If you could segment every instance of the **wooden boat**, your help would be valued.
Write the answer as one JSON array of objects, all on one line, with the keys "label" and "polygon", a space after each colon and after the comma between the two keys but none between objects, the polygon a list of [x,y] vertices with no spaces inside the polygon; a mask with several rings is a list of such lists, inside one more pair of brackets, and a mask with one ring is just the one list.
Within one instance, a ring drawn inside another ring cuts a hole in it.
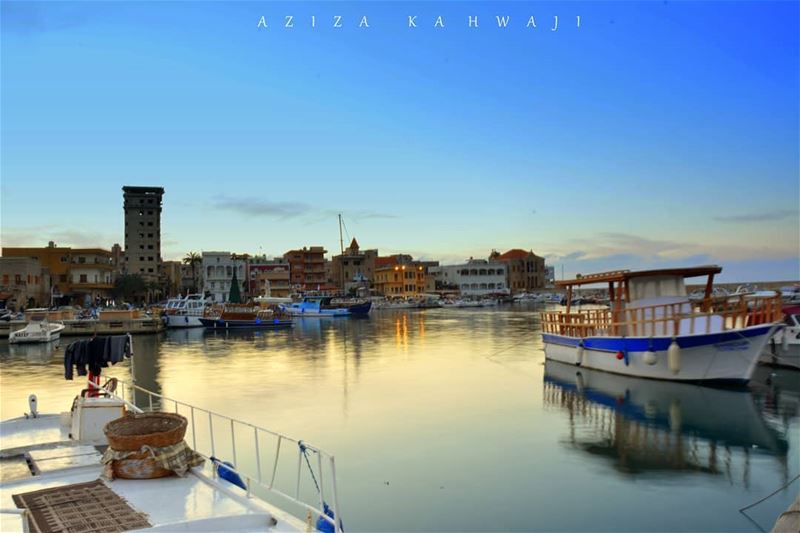
[{"label": "wooden boat", "polygon": [[214,329],[248,328],[255,329],[275,329],[292,327],[293,323],[291,317],[276,307],[264,307],[234,304],[226,304],[220,309],[214,310],[199,320],[204,327]]},{"label": "wooden boat", "polygon": [[800,304],[783,308],[784,318],[784,323],[782,328],[777,331],[770,340],[761,357],[760,362],[766,364],[774,366],[781,366],[800,370]]},{"label": "wooden boat", "polygon": [[[782,317],[780,295],[743,295],[716,300],[711,297],[714,276],[723,270],[718,266],[695,267],[631,272],[627,270],[602,273],[557,282],[555,286],[567,289],[566,311],[541,313],[546,358],[589,368],[632,376],[679,381],[745,383],[749,381],[761,353]],[[574,286],[607,284],[611,304],[607,308],[573,311],[570,305]],[[692,303],[686,293],[684,278],[707,276],[705,299]]]}]

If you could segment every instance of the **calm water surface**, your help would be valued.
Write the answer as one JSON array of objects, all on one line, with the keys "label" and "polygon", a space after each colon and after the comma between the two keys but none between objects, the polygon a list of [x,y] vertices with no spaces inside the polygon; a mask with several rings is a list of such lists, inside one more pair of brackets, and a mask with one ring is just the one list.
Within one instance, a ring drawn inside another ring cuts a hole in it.
[{"label": "calm water surface", "polygon": [[[752,522],[737,511],[786,483],[800,470],[800,372],[761,368],[748,390],[726,390],[624,378],[544,361],[536,308],[515,305],[492,309],[380,311],[365,319],[303,319],[290,331],[217,334],[195,329],[134,338],[137,383],[160,393],[312,442],[336,454],[342,515],[348,531],[626,530],[747,531],[769,528],[800,490],[800,481],[748,512]],[[0,341],[2,418],[21,415],[27,409],[26,394],[38,393],[41,412],[67,411],[81,383],[63,381],[63,346],[74,339],[65,338],[60,349],[10,346]],[[105,372],[128,380],[130,368],[125,364]]]}]

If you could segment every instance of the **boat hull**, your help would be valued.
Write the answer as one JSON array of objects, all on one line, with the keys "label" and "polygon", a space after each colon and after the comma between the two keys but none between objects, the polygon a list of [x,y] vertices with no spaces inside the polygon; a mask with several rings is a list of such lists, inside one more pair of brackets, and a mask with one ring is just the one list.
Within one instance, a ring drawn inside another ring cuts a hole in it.
[{"label": "boat hull", "polygon": [[178,315],[165,315],[163,318],[165,326],[170,329],[177,328],[186,328],[203,327],[202,319],[200,316]]},{"label": "boat hull", "polygon": [[[673,373],[668,363],[668,348],[673,341],[672,337],[588,337],[584,339],[544,333],[545,353],[547,359],[623,375],[674,381],[744,384],[749,381],[761,354],[776,326],[770,324],[712,334],[683,336],[675,339],[680,349],[679,371]],[[647,364],[645,354],[648,350],[655,353],[654,364]],[[582,342],[583,351],[579,361],[579,347]]]},{"label": "boat hull", "polygon": [[46,343],[53,342],[59,339],[61,332],[66,328],[62,325],[54,326],[49,329],[40,329],[32,331],[28,331],[28,327],[11,333],[9,336],[9,344],[23,344]]},{"label": "boat hull", "polygon": [[293,322],[290,320],[234,320],[212,319],[203,318],[199,319],[204,327],[210,329],[276,329],[289,328],[293,326]]}]

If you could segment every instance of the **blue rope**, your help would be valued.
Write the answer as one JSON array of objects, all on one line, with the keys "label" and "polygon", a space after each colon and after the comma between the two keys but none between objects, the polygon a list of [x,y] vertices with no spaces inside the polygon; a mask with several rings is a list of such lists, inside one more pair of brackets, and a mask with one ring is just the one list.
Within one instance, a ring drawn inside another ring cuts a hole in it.
[{"label": "blue rope", "polygon": [[298,443],[300,450],[305,458],[310,473],[316,487],[319,494],[321,491],[310,463],[308,456],[307,448],[301,439]]}]

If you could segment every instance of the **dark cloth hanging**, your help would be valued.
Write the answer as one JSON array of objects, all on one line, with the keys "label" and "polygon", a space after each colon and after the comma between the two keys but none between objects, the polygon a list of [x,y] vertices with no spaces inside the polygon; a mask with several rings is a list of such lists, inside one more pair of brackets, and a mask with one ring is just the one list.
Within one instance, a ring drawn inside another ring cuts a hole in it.
[{"label": "dark cloth hanging", "polygon": [[89,340],[81,340],[69,344],[65,351],[64,365],[65,367],[65,379],[69,380],[73,380],[73,367],[76,369],[79,376],[86,376],[87,372],[86,367],[88,363],[88,357],[89,353],[88,348],[89,344]]},{"label": "dark cloth hanging", "polygon": [[130,335],[116,335],[112,336],[96,336],[89,340],[76,341],[67,346],[64,359],[65,373],[65,379],[73,380],[73,366],[79,376],[87,375],[87,368],[93,375],[100,375],[103,368],[107,368],[109,363],[114,364],[123,361],[125,357],[132,357],[131,339]]}]

